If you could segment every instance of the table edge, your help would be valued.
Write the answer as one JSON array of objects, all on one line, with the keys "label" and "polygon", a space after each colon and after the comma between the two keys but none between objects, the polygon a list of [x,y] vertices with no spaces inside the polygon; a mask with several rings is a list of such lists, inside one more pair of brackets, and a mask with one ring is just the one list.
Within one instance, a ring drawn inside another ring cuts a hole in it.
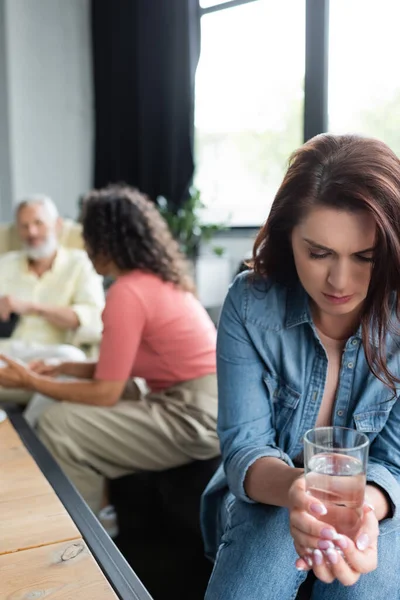
[{"label": "table edge", "polygon": [[119,550],[98,521],[77,490],[64,474],[48,450],[44,446],[21,414],[5,407],[8,417],[27,449],[63,504],[71,518],[74,522],[107,580],[121,600],[152,600],[151,596]]}]

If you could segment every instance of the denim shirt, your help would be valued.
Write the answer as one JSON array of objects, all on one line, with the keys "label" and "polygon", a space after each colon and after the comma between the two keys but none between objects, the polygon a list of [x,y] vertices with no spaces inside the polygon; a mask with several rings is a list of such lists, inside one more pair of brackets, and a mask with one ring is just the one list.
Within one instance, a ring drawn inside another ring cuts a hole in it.
[{"label": "denim shirt", "polygon": [[[260,457],[276,457],[293,467],[293,459],[302,452],[304,433],[315,425],[323,396],[327,372],[328,359],[311,317],[308,295],[300,284],[290,288],[258,278],[253,280],[248,271],[238,276],[232,285],[224,304],[218,328],[217,357],[218,390],[219,398],[218,431],[221,444],[223,463],[208,485],[202,500],[201,519],[207,554],[215,555],[220,504],[228,489],[243,502],[254,502],[245,494],[244,485],[245,475],[250,466]],[[365,433],[371,439],[367,480],[375,483],[386,491],[392,503],[394,526],[399,527],[400,485],[400,405],[390,389],[372,374],[367,364],[362,343],[361,328],[347,341],[343,351],[337,391],[332,414],[332,425],[349,427]],[[387,362],[390,372],[400,376],[400,340],[388,334],[387,345]]]}]

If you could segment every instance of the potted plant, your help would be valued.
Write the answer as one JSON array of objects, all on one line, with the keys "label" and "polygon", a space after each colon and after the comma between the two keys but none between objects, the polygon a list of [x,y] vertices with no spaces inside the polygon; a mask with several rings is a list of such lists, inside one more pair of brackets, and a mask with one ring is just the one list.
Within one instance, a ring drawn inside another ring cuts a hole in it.
[{"label": "potted plant", "polygon": [[[170,229],[173,236],[177,241],[182,251],[191,262],[195,263],[198,257],[201,243],[210,241],[216,233],[226,229],[226,226],[222,224],[207,224],[203,222],[202,217],[205,207],[200,192],[197,188],[192,187],[188,198],[177,210],[173,210],[169,205],[168,200],[162,196],[157,197],[157,203],[159,211],[166,221]],[[220,256],[224,253],[224,248],[220,246],[212,246],[212,250],[215,255]]]}]

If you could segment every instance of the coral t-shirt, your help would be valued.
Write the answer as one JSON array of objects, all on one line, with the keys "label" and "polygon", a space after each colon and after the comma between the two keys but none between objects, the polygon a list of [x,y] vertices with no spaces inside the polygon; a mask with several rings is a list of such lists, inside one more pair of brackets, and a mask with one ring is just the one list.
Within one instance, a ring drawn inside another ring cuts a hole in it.
[{"label": "coral t-shirt", "polygon": [[102,315],[104,327],[99,357],[95,373],[95,379],[114,381],[127,380],[132,377],[144,378],[151,390],[156,391],[167,389],[177,383],[216,373],[216,330],[205,309],[192,293],[182,290],[152,274],[136,270],[118,278],[108,291],[105,308]]}]

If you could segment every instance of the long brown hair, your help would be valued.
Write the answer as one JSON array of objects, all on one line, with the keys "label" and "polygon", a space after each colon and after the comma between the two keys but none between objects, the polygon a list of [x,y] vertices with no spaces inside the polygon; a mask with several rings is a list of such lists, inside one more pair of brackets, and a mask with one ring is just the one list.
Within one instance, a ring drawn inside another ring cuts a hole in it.
[{"label": "long brown hair", "polygon": [[156,275],[164,281],[173,283],[181,289],[195,293],[194,281],[189,277],[187,264],[165,221],[153,203],[136,189],[123,184],[117,184],[89,192],[83,200],[83,237],[94,257],[102,255],[113,260],[117,267],[124,271],[139,269]]},{"label": "long brown hair", "polygon": [[[256,274],[270,278],[285,285],[290,285],[298,280],[291,244],[291,232],[312,207],[321,205],[351,212],[368,211],[373,217],[377,227],[376,246],[369,289],[362,308],[361,319],[363,342],[367,362],[372,373],[389,387],[396,395],[396,384],[400,383],[400,378],[387,369],[385,335],[399,332],[397,322],[393,323],[393,299],[395,298],[395,314],[399,320],[400,276],[400,161],[387,145],[378,140],[356,135],[338,135],[324,134],[315,137],[294,152],[290,159],[287,172],[274,200],[269,217],[259,232],[255,242],[251,264]],[[370,335],[377,341],[371,344]]]}]

